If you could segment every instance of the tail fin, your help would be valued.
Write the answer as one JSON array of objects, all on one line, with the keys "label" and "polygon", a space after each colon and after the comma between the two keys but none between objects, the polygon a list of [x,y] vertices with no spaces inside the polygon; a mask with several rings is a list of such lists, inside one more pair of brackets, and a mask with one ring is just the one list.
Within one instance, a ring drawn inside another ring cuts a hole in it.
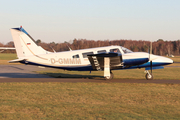
[{"label": "tail fin", "polygon": [[10,29],[11,31],[12,37],[15,45],[16,51],[18,58],[20,58],[34,55],[45,54],[49,53],[48,51],[44,50],[41,46],[37,46],[37,45],[32,37],[21,27],[19,28],[14,28]]}]

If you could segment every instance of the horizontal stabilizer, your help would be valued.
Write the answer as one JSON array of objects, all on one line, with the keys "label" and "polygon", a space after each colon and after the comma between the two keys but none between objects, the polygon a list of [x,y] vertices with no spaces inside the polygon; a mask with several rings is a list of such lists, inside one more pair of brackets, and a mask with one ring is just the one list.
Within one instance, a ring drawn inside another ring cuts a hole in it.
[{"label": "horizontal stabilizer", "polygon": [[15,63],[27,60],[25,59],[17,59],[9,61],[9,63]]},{"label": "horizontal stabilizer", "polygon": [[5,49],[6,50],[10,49],[15,50],[15,48],[7,47],[0,47],[0,49]]},{"label": "horizontal stabilizer", "polygon": [[[162,66],[158,66],[156,67],[152,67],[153,71],[155,69],[164,69],[164,67]],[[151,67],[146,67],[145,70],[151,70]]]}]

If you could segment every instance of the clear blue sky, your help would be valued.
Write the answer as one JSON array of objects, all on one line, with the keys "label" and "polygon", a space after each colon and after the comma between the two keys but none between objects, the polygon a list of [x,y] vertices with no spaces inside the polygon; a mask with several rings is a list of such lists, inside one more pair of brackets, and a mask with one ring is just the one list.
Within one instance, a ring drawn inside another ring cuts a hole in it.
[{"label": "clear blue sky", "polygon": [[154,41],[158,39],[171,40],[176,40],[180,39],[180,0],[25,0],[0,0],[0,42],[6,44],[7,42],[12,41],[12,38],[9,29],[12,28],[22,26],[35,40],[40,39],[44,42],[61,42],[73,40],[74,38],[78,39],[99,40],[131,39],[134,40],[150,40]]}]

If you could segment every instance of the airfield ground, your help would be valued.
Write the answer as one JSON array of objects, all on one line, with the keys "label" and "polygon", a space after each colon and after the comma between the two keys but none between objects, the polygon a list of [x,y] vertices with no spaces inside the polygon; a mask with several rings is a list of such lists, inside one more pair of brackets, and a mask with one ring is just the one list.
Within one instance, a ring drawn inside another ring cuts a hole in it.
[{"label": "airfield ground", "polygon": [[[0,82],[1,80],[0,87],[1,91],[0,98],[0,119],[24,119],[28,120],[35,119],[97,119],[101,120],[104,119],[167,119],[180,119],[180,73],[179,75],[180,68],[178,62],[180,62],[180,57],[174,58],[176,63],[162,70],[153,70],[155,80],[149,81],[145,80],[143,70],[117,71],[113,71],[116,77],[111,81],[104,81],[102,73],[94,72],[90,74],[87,72],[78,72],[39,68],[38,67],[21,65],[17,64],[16,65],[8,64],[6,59],[1,57],[4,60],[0,60],[3,65],[0,65]],[[139,83],[120,83],[117,81],[139,81]],[[151,83],[154,81],[158,81],[163,83],[157,84]],[[58,77],[56,78],[46,78],[49,76]],[[14,59],[10,54],[8,58]],[[172,82],[177,80],[178,84]],[[60,81],[70,81],[68,82],[58,82]],[[11,78],[10,75],[14,75]],[[73,82],[74,80],[79,82]]]}]

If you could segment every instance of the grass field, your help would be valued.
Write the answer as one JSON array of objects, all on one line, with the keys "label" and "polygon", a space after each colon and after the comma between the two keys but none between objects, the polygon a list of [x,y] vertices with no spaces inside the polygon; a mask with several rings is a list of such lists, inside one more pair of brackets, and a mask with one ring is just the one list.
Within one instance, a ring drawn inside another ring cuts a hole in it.
[{"label": "grass field", "polygon": [[[136,83],[132,84],[128,83],[0,83],[0,120],[7,120],[11,119],[15,120],[19,119],[26,120],[37,120],[41,119],[50,120],[55,120],[59,119],[68,120],[85,120],[83,119],[92,120],[101,120],[105,119],[110,120],[137,120],[141,119],[150,120],[162,120],[169,119],[180,120],[180,84],[140,84]],[[57,70],[53,69],[48,71],[45,69],[38,73],[51,75],[56,77],[87,78],[89,79],[94,78],[103,79],[103,72],[92,72],[90,75],[89,72],[83,72],[71,71]],[[165,69],[157,70],[152,71],[156,79],[180,79],[180,73],[179,75],[180,68],[172,67],[166,67]],[[144,69],[137,69],[133,70],[115,70],[113,71],[115,79],[119,78],[126,79],[144,79],[145,74],[143,73]],[[16,55],[6,55],[0,54],[0,61],[4,61],[0,64],[10,64],[6,62],[13,59],[16,59]],[[180,62],[180,57],[171,58],[176,62]],[[175,66],[179,66],[179,64],[175,62]]]},{"label": "grass field", "polygon": [[4,53],[0,53],[0,60],[10,60],[17,59],[17,55],[16,54],[6,53],[8,54]]},{"label": "grass field", "polygon": [[180,119],[180,84],[139,84],[117,83],[0,83],[1,94],[0,95],[0,119],[24,119],[28,120],[43,119],[49,119],[81,120],[87,119],[90,120],[99,120],[106,119],[111,120],[128,119],[126,120],[139,119],[153,120],[157,119],[161,120],[174,119]]},{"label": "grass field", "polygon": [[17,55],[15,54],[7,53],[9,54],[4,53],[0,53],[0,64],[20,64],[18,63],[8,63],[8,61],[12,60],[17,59]]}]

